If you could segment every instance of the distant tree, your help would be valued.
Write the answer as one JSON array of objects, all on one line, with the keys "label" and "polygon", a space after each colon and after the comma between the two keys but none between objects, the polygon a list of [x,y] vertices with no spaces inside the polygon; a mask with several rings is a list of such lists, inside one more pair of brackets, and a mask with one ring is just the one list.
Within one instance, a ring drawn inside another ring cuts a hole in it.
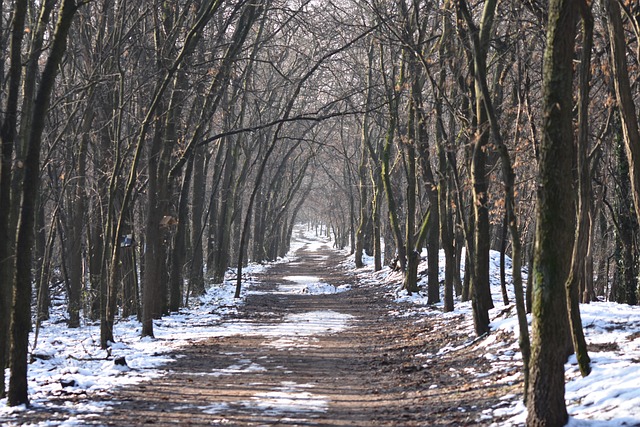
[{"label": "distant tree", "polygon": [[[443,107],[446,78],[446,73],[441,71],[437,85],[433,83],[434,89],[434,108],[436,123],[435,135],[437,151],[438,165],[437,175],[438,179],[437,187],[440,230],[440,241],[445,255],[444,278],[444,312],[454,311],[454,288],[456,284],[460,285],[459,263],[457,263],[457,256],[454,227],[455,216],[453,199],[455,187],[454,176],[456,165],[455,157],[451,152],[452,145],[449,139],[453,137],[447,134]],[[442,16],[442,33],[438,47],[438,59],[441,70],[446,69],[447,56],[453,49],[450,42],[453,34],[453,28],[448,16]],[[445,1],[443,5],[444,10],[450,11],[453,5],[450,1]],[[449,130],[455,130],[455,121],[450,116]],[[463,291],[459,286],[458,295]]]},{"label": "distant tree", "polygon": [[616,219],[615,224],[614,272],[609,299],[618,303],[637,304],[637,293],[638,283],[637,279],[638,263],[638,256],[636,252],[637,242],[635,237],[640,229],[633,205],[631,194],[628,162],[624,152],[624,145],[622,139],[622,131],[618,120],[614,120],[614,138],[617,167],[615,174],[615,205],[611,208]]},{"label": "distant tree", "polygon": [[[363,254],[369,246],[373,245],[374,238],[373,233],[372,202],[369,198],[369,189],[371,180],[368,171],[370,163],[369,158],[369,152],[372,145],[371,138],[371,117],[370,108],[372,104],[373,92],[371,86],[375,48],[373,38],[369,44],[367,52],[367,73],[365,93],[365,112],[363,115],[361,123],[361,148],[360,161],[358,169],[359,203],[359,221],[356,233],[355,252],[355,263],[357,268],[364,267]],[[373,251],[369,251],[368,255],[373,255]]]},{"label": "distant tree", "polygon": [[576,210],[577,214],[575,237],[570,272],[566,285],[566,295],[569,319],[574,349],[582,376],[588,375],[591,370],[587,347],[582,327],[579,305],[585,286],[588,265],[587,256],[590,244],[591,222],[591,179],[588,158],[588,122],[589,94],[591,74],[591,52],[593,44],[593,17],[587,2],[577,1],[582,17],[583,40],[582,47],[582,56],[579,75],[578,119],[577,156],[577,183],[578,193]]},{"label": "distant tree", "polygon": [[[475,111],[475,120],[474,139],[470,173],[471,175],[473,193],[474,231],[473,271],[472,298],[475,333],[481,335],[489,331],[489,311],[493,306],[490,288],[489,271],[489,254],[491,245],[489,209],[489,186],[487,169],[490,133],[488,114],[479,81],[476,77],[474,92],[476,102]],[[477,47],[473,56],[473,74],[486,73],[487,67],[486,63],[497,2],[493,0],[489,0],[485,2],[481,21],[477,28],[471,19],[471,14],[466,0],[461,0],[459,4],[462,14],[467,16],[467,24],[471,37],[478,36]]]},{"label": "distant tree", "polygon": [[387,107],[386,127],[384,141],[380,155],[380,170],[387,206],[389,231],[395,245],[397,261],[400,269],[405,272],[407,264],[407,251],[400,223],[399,209],[391,177],[392,158],[394,143],[396,137],[399,117],[400,84],[398,84],[398,66],[389,47],[390,59],[385,53],[386,48],[381,45],[379,53],[380,61],[380,72],[383,78]]},{"label": "distant tree", "polygon": [[640,218],[640,129],[638,124],[636,108],[632,95],[631,85],[629,75],[629,67],[626,53],[627,49],[619,2],[615,0],[604,0],[609,38],[609,43],[611,51],[611,66],[613,73],[613,79],[622,127],[626,154],[628,162],[629,176],[631,183],[630,189],[634,202],[636,217]]}]

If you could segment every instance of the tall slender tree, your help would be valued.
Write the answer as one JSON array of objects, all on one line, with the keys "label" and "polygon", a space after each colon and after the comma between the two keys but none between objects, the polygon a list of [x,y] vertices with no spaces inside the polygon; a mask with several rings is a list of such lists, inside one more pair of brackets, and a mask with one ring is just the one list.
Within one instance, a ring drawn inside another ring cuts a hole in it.
[{"label": "tall slender tree", "polygon": [[[489,255],[491,243],[490,233],[489,202],[489,187],[487,170],[490,133],[488,114],[485,104],[485,95],[482,91],[480,80],[476,77],[474,92],[476,101],[475,112],[476,125],[470,170],[472,183],[474,222],[474,245],[472,299],[475,333],[481,335],[489,332],[489,310],[493,308],[493,303],[490,289],[489,266]],[[497,1],[489,0],[485,2],[480,24],[476,27],[472,19],[466,0],[460,0],[459,7],[469,29],[471,38],[477,37],[475,52],[473,56],[473,74],[486,73],[486,62],[493,25]]]},{"label": "tall slender tree", "polygon": [[564,396],[564,364],[566,360],[566,339],[568,331],[567,309],[564,285],[569,275],[574,240],[575,220],[575,206],[573,180],[566,178],[572,176],[573,160],[575,156],[572,121],[573,99],[573,60],[578,10],[575,0],[550,0],[549,5],[549,20],[547,28],[547,42],[543,62],[542,139],[540,143],[539,185],[538,194],[536,244],[534,257],[532,346],[528,400],[527,426],[559,426],[567,423],[568,417]]},{"label": "tall slender tree", "polygon": [[[74,0],[64,0],[59,6],[58,17],[49,54],[41,77],[33,107],[29,131],[24,135],[26,142],[26,156],[24,162],[24,180],[20,197],[20,217],[16,247],[16,261],[15,288],[11,313],[10,381],[8,396],[8,404],[12,406],[29,403],[28,395],[27,372],[29,332],[31,328],[31,303],[32,281],[31,266],[34,241],[34,229],[37,197],[40,181],[40,151],[45,122],[57,73],[66,49],[68,33],[78,7]],[[43,5],[43,12],[47,8]]]},{"label": "tall slender tree", "polygon": [[27,8],[27,0],[17,0],[14,5],[11,22],[9,49],[9,67],[7,81],[7,100],[0,113],[0,140],[2,147],[0,170],[0,206],[4,206],[0,211],[0,396],[5,396],[5,370],[10,343],[9,334],[11,300],[13,295],[14,279],[14,267],[15,233],[10,224],[10,207],[12,202],[11,189],[13,156],[17,137],[18,115],[18,103],[21,84],[22,58],[22,42],[25,34],[24,27]]}]

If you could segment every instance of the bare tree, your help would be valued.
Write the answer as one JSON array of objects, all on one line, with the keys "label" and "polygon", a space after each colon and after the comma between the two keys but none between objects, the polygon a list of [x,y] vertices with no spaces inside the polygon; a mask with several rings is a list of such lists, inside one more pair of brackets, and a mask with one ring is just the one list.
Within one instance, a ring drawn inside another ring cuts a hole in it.
[{"label": "bare tree", "polygon": [[[20,197],[20,219],[16,244],[16,266],[15,287],[11,318],[10,334],[11,338],[10,359],[10,380],[8,396],[8,404],[11,406],[28,403],[27,369],[27,353],[29,333],[31,324],[31,293],[32,283],[31,266],[34,237],[35,205],[39,189],[40,163],[40,150],[46,115],[50,102],[55,79],[66,48],[67,38],[77,7],[75,0],[64,0],[60,5],[54,36],[33,104],[32,115],[29,121],[29,132],[23,135],[26,145],[26,156],[24,160],[24,180]],[[48,17],[42,16],[41,24],[45,25]],[[42,13],[47,14],[46,6],[43,5]],[[38,59],[40,52],[36,56],[32,56],[32,60]],[[17,13],[27,12],[19,9]]]},{"label": "bare tree", "polygon": [[534,274],[532,342],[527,425],[534,426],[564,425],[568,419],[564,396],[564,363],[567,357],[566,340],[568,331],[566,299],[564,285],[569,275],[574,238],[575,210],[572,181],[565,178],[571,175],[575,153],[573,143],[572,115],[573,99],[573,71],[572,62],[578,12],[576,1],[551,0],[549,10],[549,20],[543,70],[543,135],[540,144],[540,158],[539,175],[541,184],[538,191],[536,246],[534,266]]}]

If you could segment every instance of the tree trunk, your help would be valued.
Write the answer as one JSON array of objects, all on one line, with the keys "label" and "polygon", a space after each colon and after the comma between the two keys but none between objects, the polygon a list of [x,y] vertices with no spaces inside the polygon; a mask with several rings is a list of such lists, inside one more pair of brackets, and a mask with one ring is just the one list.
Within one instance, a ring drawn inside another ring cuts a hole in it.
[{"label": "tree trunk", "polygon": [[123,235],[131,235],[131,246],[126,248],[121,252],[122,264],[121,272],[122,276],[122,317],[125,318],[135,314],[138,318],[140,317],[139,308],[139,297],[138,272],[136,258],[136,236],[130,228]]},{"label": "tree trunk", "polygon": [[190,229],[191,233],[192,254],[190,264],[189,287],[192,292],[197,295],[202,295],[205,291],[204,277],[203,273],[204,265],[203,236],[204,232],[203,221],[205,191],[204,158],[204,147],[198,147],[194,153],[194,169],[192,189],[192,208],[191,225]]},{"label": "tree trunk", "polygon": [[[445,256],[444,281],[444,312],[450,312],[454,310],[454,289],[457,275],[457,282],[460,282],[459,264],[456,260],[456,254],[454,228],[454,213],[452,208],[451,187],[452,168],[456,167],[449,160],[447,141],[448,137],[445,129],[443,113],[443,94],[438,90],[434,90],[434,109],[436,117],[436,147],[438,162],[437,205],[439,216],[439,236]],[[453,33],[448,17],[443,17],[443,31],[439,43],[439,64],[444,70],[445,64],[445,57],[449,50],[446,40]],[[446,73],[441,72],[438,83],[438,88],[445,88]],[[455,131],[453,119],[451,125],[452,135]],[[444,7],[449,8],[449,4]]]},{"label": "tree trunk", "polygon": [[640,133],[635,106],[632,96],[632,91],[629,79],[626,50],[627,46],[624,35],[624,30],[621,17],[620,7],[617,0],[604,0],[604,4],[607,15],[607,23],[611,52],[611,59],[614,77],[614,83],[622,126],[631,182],[631,188],[635,209],[636,218],[640,218]]},{"label": "tree trunk", "polygon": [[451,203],[449,185],[450,168],[444,144],[445,135],[441,127],[443,122],[441,117],[442,111],[441,102],[437,98],[435,109],[438,116],[437,121],[436,135],[438,158],[439,171],[438,192],[438,205],[440,221],[440,238],[445,256],[444,295],[444,312],[450,312],[454,310],[454,283],[456,271],[456,256],[454,243],[453,226],[453,213],[450,209]]},{"label": "tree trunk", "polygon": [[[164,210],[162,192],[162,176],[159,165],[162,148],[162,129],[156,128],[147,158],[148,159],[147,168],[149,174],[147,196],[147,214],[145,228],[145,275],[142,288],[142,329],[141,333],[143,337],[148,336],[153,337],[153,319],[159,318],[162,313],[162,301],[166,293],[166,281],[163,275],[163,270],[162,266],[165,261],[165,249],[162,242],[164,231],[161,225]],[[161,121],[157,120],[155,125],[160,126]]]},{"label": "tree trunk", "polygon": [[589,90],[591,71],[591,52],[593,41],[593,18],[590,10],[585,3],[578,2],[581,6],[583,29],[583,39],[580,73],[578,107],[577,169],[578,202],[577,209],[577,222],[570,272],[566,285],[566,297],[573,344],[582,376],[586,376],[591,372],[590,362],[583,330],[579,307],[581,293],[580,288],[585,283],[586,261],[590,238],[591,222],[591,179],[588,161],[588,124]]},{"label": "tree trunk", "polygon": [[68,239],[67,258],[69,266],[68,327],[76,328],[80,326],[80,312],[82,304],[82,291],[84,279],[83,274],[83,255],[82,246],[84,234],[84,226],[87,218],[86,214],[87,198],[85,193],[86,181],[86,163],[88,143],[88,134],[93,121],[93,113],[90,108],[85,117],[76,155],[77,161],[75,168],[76,179],[71,180],[70,222],[67,227],[69,234]]},{"label": "tree trunk", "polygon": [[[423,182],[429,205],[429,209],[428,221],[425,225],[426,229],[425,241],[427,250],[427,283],[428,281],[427,300],[427,304],[435,304],[440,302],[439,261],[440,237],[440,222],[444,221],[446,224],[447,218],[440,217],[439,204],[438,184],[432,171],[426,125],[427,117],[423,108],[421,88],[414,88],[414,97],[416,100],[416,129],[420,158],[420,163]],[[416,245],[416,251],[420,252],[424,242],[418,241]]]},{"label": "tree trunk", "polygon": [[[415,102],[410,101],[408,127],[410,133],[407,137],[407,141],[404,148],[404,153],[406,166],[406,179],[407,183],[406,188],[405,229],[405,241],[407,253],[407,266],[405,274],[404,288],[409,295],[420,290],[417,285],[417,272],[420,259],[420,243],[415,239],[416,229],[416,153],[415,145],[417,141],[416,137],[417,133],[416,107]],[[402,136],[399,140],[405,140]]]},{"label": "tree trunk", "polygon": [[216,262],[217,247],[218,213],[218,209],[217,205],[219,197],[218,197],[221,178],[223,170],[223,159],[226,152],[224,141],[218,144],[216,155],[213,162],[213,171],[210,188],[211,195],[209,200],[207,220],[207,261],[206,265],[207,275],[210,276],[214,274]]},{"label": "tree trunk", "polygon": [[237,143],[233,140],[229,140],[225,145],[225,150],[224,171],[222,177],[222,185],[219,191],[219,208],[217,218],[216,240],[217,244],[215,251],[213,275],[213,283],[223,283],[225,272],[229,266],[231,255],[231,241],[233,212],[233,208],[235,204],[234,184],[235,180],[237,159]]},{"label": "tree trunk", "polygon": [[619,127],[613,137],[616,144],[615,150],[617,161],[615,197],[615,215],[617,219],[615,233],[614,265],[615,265],[613,281],[609,298],[614,301],[633,305],[637,304],[636,292],[637,284],[637,267],[634,254],[634,242],[633,236],[637,236],[639,231],[638,220],[632,208],[633,204],[631,194],[628,163],[624,153],[624,149]]},{"label": "tree trunk", "polygon": [[[182,296],[183,290],[187,224],[189,212],[188,198],[189,194],[189,186],[192,177],[193,163],[192,150],[186,157],[186,167],[173,170],[169,166],[173,153],[179,150],[182,137],[178,129],[183,125],[183,106],[185,102],[185,94],[188,90],[188,82],[185,71],[186,63],[178,68],[174,81],[166,118],[163,155],[164,163],[161,171],[165,176],[166,193],[167,198],[166,203],[167,208],[166,213],[175,212],[177,223],[172,234],[172,250],[168,251],[167,263],[170,264],[168,287],[168,312],[177,312],[183,302]],[[176,187],[178,202],[176,206],[169,201]],[[179,171],[184,169],[182,183],[178,185],[180,176]]]},{"label": "tree trunk", "polygon": [[57,221],[57,209],[52,216],[48,237],[44,220],[45,216],[45,208],[42,202],[41,196],[38,205],[38,213],[36,217],[36,257],[35,255],[37,277],[35,282],[37,291],[37,305],[36,318],[38,322],[50,319],[49,309],[51,301],[50,299],[49,284],[51,265],[51,260],[55,238],[55,232],[56,228],[54,225]]},{"label": "tree trunk", "polygon": [[172,312],[178,312],[183,303],[183,290],[185,263],[186,255],[187,226],[189,214],[189,192],[193,171],[194,159],[192,158],[188,162],[185,170],[181,187],[178,211],[178,223],[174,236],[173,252],[171,258],[171,264],[169,286],[169,310]]},{"label": "tree trunk", "polygon": [[380,271],[382,268],[383,251],[381,237],[381,209],[382,199],[380,194],[382,185],[376,165],[376,170],[372,171],[372,174],[375,174],[374,182],[375,182],[372,204],[373,240],[374,271]]},{"label": "tree trunk", "polygon": [[77,8],[74,0],[64,0],[60,6],[59,15],[49,56],[41,76],[40,84],[34,104],[31,125],[27,136],[27,153],[24,164],[24,180],[21,194],[20,219],[16,249],[16,264],[15,289],[11,314],[10,383],[7,403],[11,406],[29,403],[28,394],[27,373],[28,340],[31,327],[31,299],[32,287],[31,266],[34,237],[34,226],[36,203],[40,180],[40,153],[43,131],[57,72],[65,51],[68,33]]},{"label": "tree trunk", "polygon": [[[368,229],[371,234],[370,238],[372,246],[372,252],[374,259],[374,271],[378,271],[382,269],[382,255],[380,226],[381,210],[383,185],[380,172],[379,151],[379,146],[374,146],[372,139],[369,134],[368,125],[369,116],[366,112],[363,122],[362,144],[364,144],[362,157],[366,156],[364,150],[365,146],[370,165],[369,172],[369,180],[373,182],[370,219],[370,226]],[[368,61],[367,66],[367,106],[371,103],[372,92],[371,88],[373,80],[375,41],[373,37],[370,42],[367,57]],[[367,245],[363,243],[363,247]]]},{"label": "tree trunk", "polygon": [[510,304],[507,290],[506,277],[506,252],[508,241],[508,214],[505,212],[503,216],[503,221],[500,242],[501,240],[500,257],[500,279],[501,291],[504,305]]},{"label": "tree trunk", "polygon": [[18,102],[21,85],[22,61],[22,41],[25,33],[24,24],[27,11],[27,0],[16,0],[13,6],[13,18],[11,24],[11,31],[9,53],[10,61],[5,91],[7,99],[4,107],[4,111],[0,111],[0,140],[1,144],[0,185],[0,216],[0,398],[5,396],[5,368],[8,364],[10,336],[9,332],[11,307],[14,285],[14,278],[15,228],[11,226],[11,188],[13,159],[17,136],[18,110]]},{"label": "tree trunk", "polygon": [[576,2],[569,0],[550,0],[546,47],[543,64],[543,129],[540,150],[538,201],[536,216],[536,246],[534,258],[532,348],[530,374],[527,425],[532,427],[543,426],[560,426],[566,424],[568,417],[564,396],[564,364],[566,360],[567,313],[565,285],[570,270],[575,228],[575,211],[574,190],[571,179],[574,155],[572,120],[573,101],[572,96],[574,41],[576,32],[577,12]]},{"label": "tree trunk", "polygon": [[262,190],[256,194],[255,209],[252,214],[253,218],[253,240],[252,261],[257,262],[262,262],[266,260],[266,251],[264,246],[265,240],[265,220],[267,208],[267,200]]},{"label": "tree trunk", "polygon": [[471,174],[474,216],[474,239],[473,266],[474,280],[472,284],[472,303],[475,331],[477,335],[488,333],[490,320],[488,312],[493,306],[490,287],[489,262],[490,244],[491,246],[488,202],[487,153],[489,144],[488,113],[485,106],[485,95],[482,91],[477,75],[481,73],[486,74],[486,60],[493,23],[494,14],[497,4],[497,0],[489,0],[485,3],[480,27],[476,29],[469,11],[466,1],[460,1],[460,8],[466,20],[472,36],[477,38],[473,59],[474,74],[476,75],[475,85],[476,107],[476,125],[471,165]]},{"label": "tree trunk", "polygon": [[[391,181],[391,172],[390,168],[391,152],[396,132],[398,109],[395,88],[389,86],[395,83],[395,78],[392,84],[385,78],[385,84],[387,92],[388,108],[388,121],[385,139],[380,159],[381,163],[381,177],[386,198],[387,204],[389,224],[390,229],[395,244],[396,254],[400,268],[404,273],[407,265],[407,251],[400,227],[395,196]],[[381,73],[386,76],[384,68]]]},{"label": "tree trunk", "polygon": [[[354,256],[356,269],[364,267],[363,256],[365,245],[366,233],[368,232],[371,219],[368,206],[368,201],[367,180],[368,182],[367,171],[368,156],[365,144],[363,141],[362,146],[361,157],[358,170],[359,202],[359,220],[356,232],[355,247]],[[364,133],[363,129],[363,138],[365,138]]]},{"label": "tree trunk", "polygon": [[[503,242],[506,242],[506,230],[509,229],[512,237],[512,262],[513,282],[519,328],[519,345],[522,353],[524,373],[524,401],[527,402],[527,396],[529,380],[530,344],[524,299],[521,272],[521,264],[522,256],[520,232],[518,226],[518,220],[515,207],[515,174],[508,150],[503,140],[495,109],[489,91],[484,61],[476,62],[476,71],[475,75],[476,87],[479,91],[478,95],[482,101],[493,136],[494,142],[501,159],[503,179],[504,179],[505,203],[504,231]],[[482,57],[483,48],[481,39],[477,36],[477,32],[472,31],[472,38],[474,57]],[[503,294],[506,305],[508,302],[504,280],[504,249],[503,247],[501,259]],[[462,11],[471,29],[472,27],[472,20],[468,11],[465,7]],[[520,122],[518,117],[516,123]]]}]

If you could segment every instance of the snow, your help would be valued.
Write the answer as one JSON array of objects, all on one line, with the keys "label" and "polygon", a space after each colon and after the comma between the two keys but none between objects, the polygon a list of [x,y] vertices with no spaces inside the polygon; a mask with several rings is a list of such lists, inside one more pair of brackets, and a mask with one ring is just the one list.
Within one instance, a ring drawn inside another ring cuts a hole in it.
[{"label": "snow", "polygon": [[279,283],[277,292],[268,292],[271,294],[307,294],[314,295],[333,294],[343,292],[351,289],[350,285],[343,285],[335,286],[322,281],[320,278],[312,276],[287,276],[282,278],[288,282],[280,284]]},{"label": "snow", "polygon": [[281,383],[281,385],[276,391],[256,393],[252,398],[255,407],[262,412],[274,415],[280,415],[293,412],[325,412],[328,408],[329,403],[327,396],[315,394],[307,390],[314,388],[313,384],[301,384],[286,381]]},{"label": "snow", "polygon": [[215,376],[228,376],[241,373],[252,372],[262,372],[266,371],[266,368],[254,362],[249,359],[241,359],[235,364],[223,369],[214,370],[210,375]]},{"label": "snow", "polygon": [[[327,396],[313,393],[314,384],[310,384],[298,383],[290,381],[284,381],[272,391],[264,391],[256,392],[250,399],[234,403],[234,406],[257,413],[278,416],[281,421],[284,420],[283,416],[301,413],[322,413],[327,411],[329,404],[329,400]],[[198,407],[201,412],[214,415],[221,415],[230,409],[228,404],[224,403],[216,404]],[[220,419],[217,423],[226,423],[224,419]]]},{"label": "snow", "polygon": [[[630,306],[607,302],[594,302],[590,304],[581,304],[581,315],[587,343],[598,346],[599,351],[590,351],[592,371],[588,377],[581,377],[574,355],[565,366],[566,389],[565,397],[570,418],[567,427],[599,427],[640,426],[640,347],[640,306]],[[470,345],[476,345],[486,350],[485,357],[491,361],[494,370],[502,372],[501,382],[512,384],[521,378],[521,356],[517,342],[519,332],[512,290],[508,285],[510,305],[503,305],[499,273],[500,253],[492,250],[490,260],[491,289],[495,308],[490,311],[492,333],[480,340],[469,340],[459,347],[447,346],[440,349],[437,355],[443,355]],[[456,333],[474,337],[470,302],[461,302],[457,298],[454,312],[442,313],[442,303],[427,307],[425,296],[415,293],[409,297],[399,286],[403,277],[387,268],[377,273],[372,272],[372,261],[368,260],[367,265],[356,271],[360,281],[377,286],[387,286],[390,297],[397,303],[410,304],[410,309],[391,307],[388,313],[403,317],[409,317],[414,321],[434,316],[455,319]],[[511,394],[502,397],[492,410],[485,411],[481,419],[486,421],[505,416],[510,418],[493,425],[511,427],[525,425],[527,411],[519,396]],[[506,257],[506,280],[509,285],[512,279],[511,260]],[[444,280],[444,252],[440,251],[440,281]],[[480,379],[487,374],[468,372]],[[430,354],[417,354],[413,357],[430,358]],[[418,271],[426,270],[426,264],[422,263]],[[501,335],[505,333],[512,338],[507,341]],[[426,288],[426,279],[418,284]],[[526,270],[522,279],[526,281]],[[427,258],[424,251],[422,258]]]}]

